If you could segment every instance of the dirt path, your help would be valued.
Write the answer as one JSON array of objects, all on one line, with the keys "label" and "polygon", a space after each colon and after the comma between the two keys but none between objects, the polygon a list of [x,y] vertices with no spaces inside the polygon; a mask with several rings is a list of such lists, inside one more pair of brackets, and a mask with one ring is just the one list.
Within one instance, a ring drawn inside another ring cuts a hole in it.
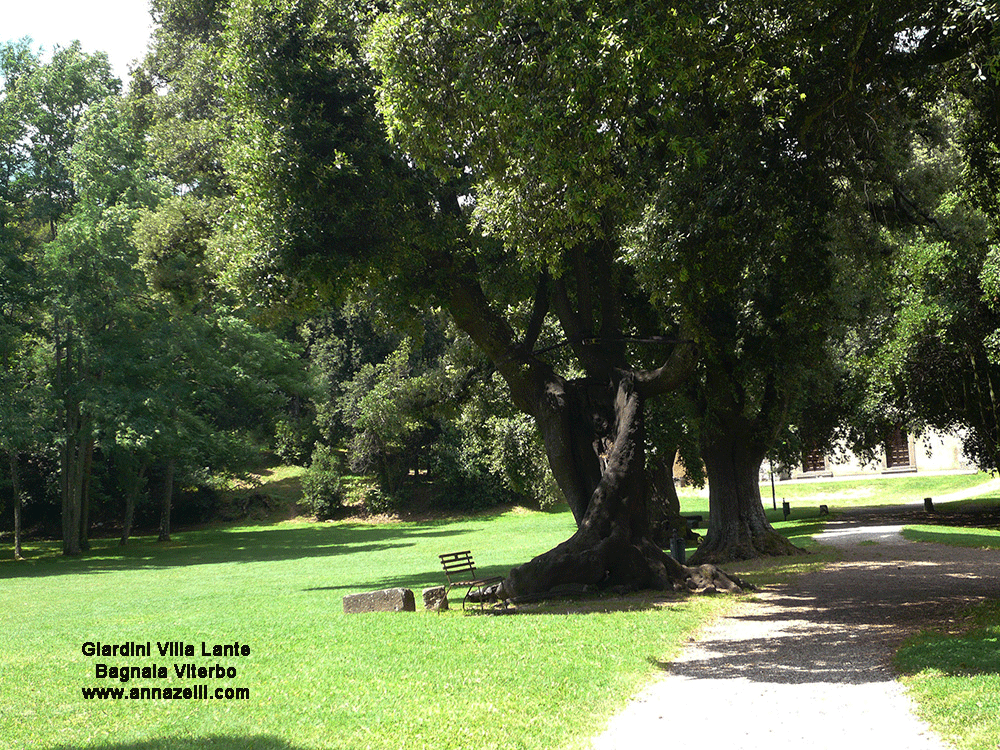
[{"label": "dirt path", "polygon": [[830,525],[819,541],[842,548],[843,560],[784,586],[768,589],[701,633],[676,662],[664,665],[664,676],[635,698],[593,743],[595,750],[630,749],[649,742],[680,747],[710,739],[716,747],[819,750],[882,746],[900,750],[939,750],[949,747],[915,717],[910,699],[895,679],[889,662],[895,649],[911,633],[945,619],[959,607],[982,599],[1000,597],[1000,552],[906,542],[899,533],[901,525],[883,523],[892,515],[881,509],[877,516],[845,515]]}]

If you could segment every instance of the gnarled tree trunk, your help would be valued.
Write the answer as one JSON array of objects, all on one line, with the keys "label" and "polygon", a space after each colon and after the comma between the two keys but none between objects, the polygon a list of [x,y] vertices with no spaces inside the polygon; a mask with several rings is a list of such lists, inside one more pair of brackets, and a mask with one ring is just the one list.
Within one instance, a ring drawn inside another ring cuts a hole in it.
[{"label": "gnarled tree trunk", "polygon": [[[575,534],[557,547],[517,567],[487,595],[515,601],[559,593],[561,587],[619,587],[624,589],[737,588],[738,584],[710,566],[688,569],[671,558],[652,541],[647,504],[643,411],[644,399],[674,390],[690,376],[696,361],[696,348],[687,341],[673,348],[663,365],[654,370],[631,370],[624,364],[625,354],[620,331],[620,301],[609,284],[613,275],[607,267],[596,276],[596,297],[602,313],[596,338],[592,275],[580,268],[576,275],[575,308],[565,279],[556,280],[550,293],[543,275],[525,338],[519,342],[507,320],[492,307],[472,274],[443,257],[437,272],[450,274],[449,297],[445,302],[454,319],[490,359],[509,386],[514,404],[535,419],[543,438],[551,470],[572,511],[578,527]],[[532,351],[550,298],[576,357],[589,377],[566,381]]]},{"label": "gnarled tree trunk", "polygon": [[495,592],[499,598],[518,600],[558,592],[561,587],[617,587],[624,589],[738,588],[738,584],[716,569],[690,569],[678,563],[653,542],[647,505],[643,411],[643,401],[632,373],[623,373],[605,387],[586,380],[551,384],[543,416],[539,418],[554,473],[569,501],[579,528],[571,538],[549,551],[512,570]]},{"label": "gnarled tree trunk", "polygon": [[731,420],[727,427],[703,439],[702,455],[709,481],[709,523],[705,540],[692,558],[692,562],[717,564],[766,556],[794,555],[804,552],[774,530],[765,515],[759,488],[759,472],[765,453],[763,449],[755,445],[750,426]]}]

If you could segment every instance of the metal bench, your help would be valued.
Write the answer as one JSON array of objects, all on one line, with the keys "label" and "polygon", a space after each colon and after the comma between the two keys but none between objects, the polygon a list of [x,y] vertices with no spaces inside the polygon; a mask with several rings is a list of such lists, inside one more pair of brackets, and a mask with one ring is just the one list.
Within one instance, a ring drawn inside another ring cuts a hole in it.
[{"label": "metal bench", "polygon": [[459,552],[448,553],[439,555],[440,560],[448,581],[446,595],[452,587],[467,587],[463,602],[463,610],[475,591],[478,595],[478,599],[481,610],[484,606],[484,591],[487,587],[503,580],[502,576],[482,578],[478,576],[476,568],[471,552],[467,550]]}]

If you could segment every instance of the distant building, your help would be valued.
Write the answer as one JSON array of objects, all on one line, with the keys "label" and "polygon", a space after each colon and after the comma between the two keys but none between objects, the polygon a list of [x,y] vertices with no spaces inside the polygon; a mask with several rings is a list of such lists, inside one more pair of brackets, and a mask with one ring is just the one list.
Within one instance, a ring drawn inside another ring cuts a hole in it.
[{"label": "distant building", "polygon": [[[831,455],[819,450],[805,454],[801,464],[790,473],[786,472],[782,479],[795,479],[877,474],[965,471],[975,471],[975,466],[963,453],[961,436],[937,433],[929,430],[918,436],[911,435],[902,429],[896,429],[889,436],[875,461],[866,463],[853,454],[841,455]],[[764,474],[768,471],[765,462]]]}]

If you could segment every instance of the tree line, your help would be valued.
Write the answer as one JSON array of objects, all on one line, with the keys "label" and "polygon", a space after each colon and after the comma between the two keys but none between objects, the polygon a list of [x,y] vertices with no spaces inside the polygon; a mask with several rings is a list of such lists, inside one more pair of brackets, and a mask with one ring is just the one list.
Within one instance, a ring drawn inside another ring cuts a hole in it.
[{"label": "tree line", "polygon": [[[267,319],[222,284],[211,243],[234,198],[221,165],[221,146],[211,133],[217,113],[174,98],[202,96],[179,87],[167,94],[158,54],[167,55],[167,42],[159,40],[142,70],[125,93],[103,54],[86,54],[77,43],[54,51],[48,62],[25,40],[0,49],[2,156],[0,198],[3,327],[0,331],[0,451],[3,455],[4,524],[13,534],[14,556],[21,557],[22,528],[61,537],[68,556],[86,550],[92,528],[115,529],[126,544],[136,523],[157,527],[160,540],[169,540],[173,521],[200,522],[220,512],[217,488],[250,475],[267,451],[288,462],[314,466],[307,478],[306,509],[322,517],[331,513],[341,499],[340,473],[346,469],[375,474],[378,484],[364,500],[371,511],[393,510],[413,490],[406,481],[411,467],[438,480],[435,492],[456,508],[470,509],[515,500],[548,504],[543,458],[524,421],[501,407],[485,366],[458,343],[440,314],[406,315],[358,297]],[[191,86],[216,86],[219,81],[194,77]],[[483,380],[473,399],[471,383]]]},{"label": "tree line", "polygon": [[[996,402],[997,11],[993,3],[907,2],[881,4],[755,3],[737,8],[710,4],[515,2],[502,4],[293,0],[155,0],[153,43],[123,96],[100,58],[69,47],[44,65],[25,45],[8,45],[4,55],[3,158],[4,449],[14,474],[37,449],[40,419],[58,458],[64,540],[86,525],[87,483],[95,453],[110,462],[114,446],[166,487],[179,465],[224,468],[249,433],[316,456],[317,484],[336,473],[333,442],[378,476],[380,492],[391,501],[421,459],[458,487],[490,483],[538,500],[547,473],[573,512],[579,530],[565,543],[516,569],[502,584],[505,595],[539,594],[563,583],[671,586],[686,575],[661,552],[663,536],[683,532],[665,470],[679,450],[691,472],[708,474],[711,511],[701,562],[795,552],[763,516],[757,479],[764,458],[796,464],[804,451],[840,444],[873,452],[898,425],[962,431],[968,450],[985,469],[1000,463]],[[368,328],[353,342],[335,332],[361,324]],[[63,86],[75,64],[80,85]]]}]

